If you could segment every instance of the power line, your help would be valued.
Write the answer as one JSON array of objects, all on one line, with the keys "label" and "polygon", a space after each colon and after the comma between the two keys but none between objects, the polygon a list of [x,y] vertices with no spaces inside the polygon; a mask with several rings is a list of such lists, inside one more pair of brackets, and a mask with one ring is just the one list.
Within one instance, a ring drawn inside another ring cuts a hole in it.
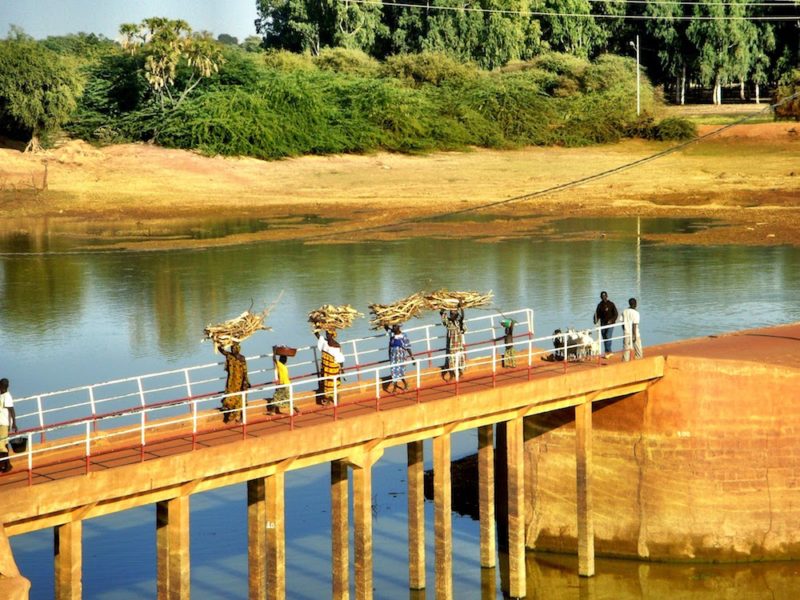
[{"label": "power line", "polygon": [[[445,6],[415,3],[375,0],[337,0],[341,3],[349,3],[385,7],[394,7],[420,9],[428,11],[439,11],[462,12],[516,16],[539,17],[564,17],[637,20],[702,21],[752,21],[775,22],[800,20],[800,15],[744,16],[722,15],[718,16],[702,15],[671,15],[667,16],[653,15],[625,15],[536,11],[525,11],[506,9],[490,9],[478,7],[462,6]],[[719,3],[705,4],[701,6],[719,6]],[[632,0],[620,0],[624,3]],[[732,3],[730,5],[742,6]]]},{"label": "power line", "polygon": [[586,184],[642,165],[679,151],[691,145],[699,143],[724,131],[759,116],[765,112],[776,108],[799,97],[800,91],[776,103],[766,106],[761,110],[706,134],[681,143],[646,157],[629,162],[622,165],[540,190],[486,203],[480,205],[432,215],[413,217],[387,224],[370,226],[306,236],[294,239],[298,241],[306,242],[341,236],[387,230],[395,228],[478,211],[520,201],[529,200],[559,192]]}]

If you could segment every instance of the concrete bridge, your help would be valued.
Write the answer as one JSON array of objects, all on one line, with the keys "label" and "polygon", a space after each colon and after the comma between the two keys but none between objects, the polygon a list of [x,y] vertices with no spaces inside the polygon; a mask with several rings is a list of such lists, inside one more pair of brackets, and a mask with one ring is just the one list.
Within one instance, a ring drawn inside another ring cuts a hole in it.
[{"label": "concrete bridge", "polygon": [[[364,360],[371,351],[353,342],[350,357],[359,366],[351,368],[333,406],[319,407],[312,400],[317,377],[293,375],[292,401],[303,407],[302,415],[266,415],[263,406],[276,387],[268,382],[251,390],[243,424],[224,424],[217,409],[220,393],[193,393],[202,385],[219,388],[219,380],[180,372],[189,393],[174,400],[151,399],[175,394],[171,385],[147,385],[137,377],[131,402],[126,391],[99,398],[97,386],[125,387],[126,381],[90,386],[88,401],[74,404],[91,408],[91,415],[34,427],[25,433],[29,449],[14,458],[15,470],[0,479],[0,515],[5,533],[0,538],[0,572],[12,578],[0,581],[0,590],[7,598],[27,598],[27,582],[19,577],[5,537],[47,528],[55,530],[55,597],[81,598],[82,520],[148,504],[157,505],[158,598],[189,598],[189,505],[192,494],[238,483],[247,483],[249,598],[284,598],[286,588],[284,546],[284,473],[327,462],[331,468],[332,598],[350,597],[349,506],[353,507],[355,598],[372,598],[372,510],[371,469],[388,446],[407,446],[409,589],[435,588],[435,598],[453,598],[450,460],[450,437],[455,431],[478,430],[481,566],[496,566],[496,516],[502,516],[509,552],[509,595],[525,597],[526,505],[530,506],[539,484],[525,470],[523,422],[525,418],[568,410],[573,414],[576,510],[573,516],[581,576],[594,575],[592,404],[643,394],[665,374],[665,356],[657,355],[627,364],[593,357],[577,362],[544,362],[550,340],[533,338],[532,327],[523,328],[515,342],[517,367],[503,369],[495,316],[472,322],[467,372],[445,384],[437,367],[443,357],[441,336],[431,335],[430,325],[413,340],[418,359],[409,363],[409,391],[387,395],[382,385],[389,368],[381,361]],[[425,581],[423,440],[432,439],[434,475],[435,582]],[[502,458],[501,481],[507,500],[495,510],[495,451]],[[28,416],[44,421],[46,397],[28,399],[39,408]],[[97,406],[104,403],[128,402],[128,406],[104,413]],[[502,445],[496,448],[495,425],[502,426]],[[351,477],[353,498],[349,498],[348,481]],[[385,345],[385,338],[375,338],[376,345]]]}]

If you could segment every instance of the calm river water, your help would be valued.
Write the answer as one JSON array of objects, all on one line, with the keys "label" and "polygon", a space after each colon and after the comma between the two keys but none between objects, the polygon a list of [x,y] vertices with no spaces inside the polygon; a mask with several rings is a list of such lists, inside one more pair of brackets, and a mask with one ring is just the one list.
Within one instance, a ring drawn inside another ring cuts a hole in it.
[{"label": "calm river water", "polygon": [[[271,332],[260,332],[243,344],[245,354],[266,353],[273,344],[307,345],[313,341],[305,320],[308,311],[324,303],[349,303],[365,313],[371,302],[387,303],[420,289],[493,289],[498,309],[534,308],[537,335],[548,335],[555,327],[588,326],[601,289],[623,309],[629,296],[638,297],[645,345],[754,327],[800,321],[800,250],[786,247],[671,247],[638,243],[635,220],[622,220],[565,224],[565,230],[611,230],[624,235],[586,241],[554,242],[534,238],[490,244],[464,240],[429,240],[331,245],[269,244],[180,252],[63,253],[69,244],[27,240],[23,234],[0,236],[1,337],[0,376],[10,377],[15,397],[126,376],[211,362],[219,359],[201,339],[203,327],[237,315],[252,305],[259,311],[283,293],[270,318]],[[555,599],[600,598],[795,598],[800,585],[800,565],[795,563],[725,566],[656,565],[627,561],[599,561],[596,579],[579,582],[572,557],[529,556],[529,598]],[[155,513],[151,506],[85,522],[84,526],[84,597],[90,599],[134,599],[155,597]],[[246,494],[242,485],[191,497],[192,596],[201,600],[247,597]],[[286,474],[287,597],[313,600],[330,596],[329,470],[324,466]],[[376,598],[407,598],[405,448],[388,450],[374,469],[374,552]],[[500,598],[500,572],[479,569],[478,523],[454,514],[454,572],[456,598]],[[31,599],[53,597],[52,532],[46,531],[11,538],[18,565],[33,584]],[[476,435],[464,432],[454,440],[453,459],[475,452]],[[432,506],[427,505],[429,583],[433,584]],[[367,335],[366,320],[348,334]],[[643,227],[663,228],[665,224],[645,223]]]}]

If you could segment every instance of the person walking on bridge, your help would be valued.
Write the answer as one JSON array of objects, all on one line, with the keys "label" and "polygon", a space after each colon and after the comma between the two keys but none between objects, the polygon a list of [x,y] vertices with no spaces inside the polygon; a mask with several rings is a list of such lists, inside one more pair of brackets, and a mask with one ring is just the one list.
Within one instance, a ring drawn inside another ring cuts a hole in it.
[{"label": "person walking on bridge", "polygon": [[613,357],[612,348],[612,335],[613,329],[612,325],[617,322],[619,315],[616,307],[614,303],[608,299],[607,291],[602,291],[600,295],[601,300],[598,304],[595,311],[593,322],[602,326],[601,333],[604,346],[603,350],[606,357]]},{"label": "person walking on bridge", "polygon": [[464,335],[465,331],[464,320],[464,309],[460,307],[456,310],[449,310],[451,311],[440,310],[440,316],[442,323],[447,328],[446,339],[446,357],[442,372],[442,376],[445,381],[449,381],[456,377],[456,372],[460,376],[465,370],[465,352]]},{"label": "person walking on bridge", "polygon": [[227,377],[225,389],[225,396],[222,401],[223,418],[224,424],[230,421],[241,422],[245,394],[240,392],[244,392],[250,388],[246,358],[241,354],[239,343],[233,342],[230,351],[220,348],[220,350],[226,359],[225,369],[227,373]]},{"label": "person walking on bridge", "polygon": [[15,410],[12,397],[9,391],[10,382],[6,377],[0,380],[0,451],[0,472],[8,472],[12,470],[12,466],[9,457],[8,437],[10,428],[14,432],[18,431]]},{"label": "person walking on bridge", "polygon": [[321,370],[320,375],[321,379],[318,391],[317,404],[326,405],[333,402],[338,388],[338,380],[343,371],[343,366],[345,359],[340,343],[336,340],[336,330],[331,330],[323,333],[317,332],[318,340],[317,348],[321,355]]},{"label": "person walking on bridge", "polygon": [[629,306],[623,312],[624,347],[623,356],[623,361],[630,361],[630,356],[632,349],[636,360],[643,358],[643,352],[640,331],[640,315],[637,309],[637,302],[635,298],[629,298]]},{"label": "person walking on bridge", "polygon": [[405,378],[406,364],[405,364],[408,359],[414,360],[409,339],[407,335],[401,331],[401,326],[395,323],[390,330],[389,353],[389,358],[391,365],[391,383],[393,387],[391,391],[396,392],[401,386],[403,390],[408,390],[408,385]]}]

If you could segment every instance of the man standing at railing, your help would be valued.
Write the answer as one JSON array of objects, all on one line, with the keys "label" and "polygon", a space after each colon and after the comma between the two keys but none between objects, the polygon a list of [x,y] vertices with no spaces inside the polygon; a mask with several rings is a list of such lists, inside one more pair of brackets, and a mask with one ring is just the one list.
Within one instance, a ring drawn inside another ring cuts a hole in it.
[{"label": "man standing at railing", "polygon": [[12,397],[9,391],[9,380],[3,377],[0,381],[0,450],[4,450],[0,454],[0,472],[7,472],[12,470],[12,466],[9,458],[9,451],[8,442],[9,428],[15,432],[18,430],[15,411]]},{"label": "man standing at railing", "polygon": [[643,358],[642,344],[639,327],[640,321],[640,315],[637,309],[637,302],[635,298],[629,298],[629,306],[623,312],[624,346],[623,357],[623,361],[629,361],[631,350],[633,350],[635,359],[639,359]]},{"label": "man standing at railing", "polygon": [[602,328],[601,333],[604,345],[603,349],[606,357],[613,357],[612,348],[612,333],[613,329],[612,325],[617,322],[619,315],[615,304],[609,300],[606,291],[602,291],[600,295],[601,301],[597,305],[593,320],[594,324],[600,324]]},{"label": "man standing at railing", "polygon": [[225,396],[222,401],[222,408],[224,412],[223,421],[226,423],[230,421],[241,423],[244,394],[239,392],[243,392],[250,388],[246,359],[240,352],[240,343],[233,342],[230,351],[220,348],[220,350],[226,359],[225,369],[227,373]]},{"label": "man standing at railing", "polygon": [[464,335],[465,331],[464,320],[464,309],[460,307],[456,310],[449,310],[451,311],[440,310],[440,316],[442,323],[447,328],[446,349],[446,354],[445,363],[443,367],[442,376],[445,381],[451,380],[456,377],[456,371],[460,376],[465,370],[465,352]]}]

